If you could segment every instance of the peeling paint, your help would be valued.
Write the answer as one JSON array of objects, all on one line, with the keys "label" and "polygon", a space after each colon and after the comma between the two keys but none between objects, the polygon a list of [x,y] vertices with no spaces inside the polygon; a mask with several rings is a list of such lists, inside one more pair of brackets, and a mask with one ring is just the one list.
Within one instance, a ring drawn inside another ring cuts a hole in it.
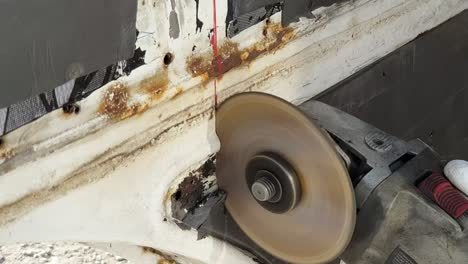
[{"label": "peeling paint", "polygon": [[179,185],[178,189],[171,197],[173,207],[176,207],[180,210],[189,210],[195,206],[198,202],[202,200],[202,197],[204,189],[203,183],[199,177],[192,175],[183,180]]},{"label": "peeling paint", "polygon": [[195,32],[198,33],[196,32],[201,32],[204,23],[199,19],[199,0],[195,0],[196,4],[196,27]]},{"label": "peeling paint", "polygon": [[215,156],[212,156],[204,162],[201,166],[189,172],[187,177],[184,178],[179,184],[176,191],[170,194],[168,194],[166,199],[170,198],[171,204],[172,217],[175,219],[183,219],[186,213],[190,211],[204,199],[206,195],[205,191],[211,188],[215,182],[209,178],[215,174]]},{"label": "peeling paint", "polygon": [[171,11],[169,18],[170,23],[169,36],[174,39],[176,39],[178,38],[180,33],[180,29],[178,17],[176,12],[174,11],[175,10]]},{"label": "peeling paint", "polygon": [[[144,60],[146,52],[140,48],[137,48],[134,53],[133,57],[125,61],[125,62],[124,66],[122,70],[126,75],[128,75],[135,69],[145,64]],[[140,35],[140,33],[137,34]]]},{"label": "peeling paint", "polygon": [[178,16],[177,12],[175,11],[176,5],[175,0],[171,0],[171,5],[172,11],[170,12],[169,19],[169,36],[173,39],[177,39],[179,36],[180,32],[180,28]]},{"label": "peeling paint", "polygon": [[295,38],[294,30],[290,27],[282,27],[280,23],[273,23],[267,20],[263,29],[263,39],[260,41],[249,47],[241,49],[239,43],[231,41],[225,41],[219,48],[219,54],[218,56],[222,63],[221,71],[216,65],[218,60],[216,59],[211,51],[200,55],[193,55],[188,58],[186,65],[188,72],[192,74],[193,77],[200,77],[205,81],[215,78],[220,78],[225,73],[232,69],[243,65],[247,65],[262,54],[274,52],[282,47],[288,42]]}]

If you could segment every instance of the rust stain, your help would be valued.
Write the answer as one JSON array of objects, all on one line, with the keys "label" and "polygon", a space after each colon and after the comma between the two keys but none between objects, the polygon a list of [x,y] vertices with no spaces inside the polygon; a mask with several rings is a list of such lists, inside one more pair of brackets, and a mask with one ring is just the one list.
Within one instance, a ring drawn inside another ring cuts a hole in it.
[{"label": "rust stain", "polygon": [[219,48],[219,52],[218,56],[222,63],[222,67],[221,72],[217,66],[217,58],[214,58],[212,51],[199,55],[194,55],[188,58],[186,64],[187,70],[191,73],[193,77],[200,77],[205,83],[210,80],[216,78],[221,78],[224,74],[232,69],[243,65],[247,65],[254,60],[263,54],[271,53],[281,48],[290,41],[295,38],[295,31],[290,27],[284,27],[279,23],[266,22],[264,26],[263,31],[263,39],[251,46],[243,49],[239,49],[239,44],[231,41],[224,42]]},{"label": "rust stain", "polygon": [[156,263],[159,264],[175,264],[177,263],[173,260],[169,260],[164,258],[162,258]]},{"label": "rust stain", "polygon": [[151,77],[142,81],[140,85],[140,89],[144,92],[148,94],[153,100],[157,100],[161,99],[165,92],[167,91],[169,83],[169,79],[167,69],[164,68]]},{"label": "rust stain", "polygon": [[9,148],[5,147],[5,143],[3,139],[0,138],[0,160],[7,160],[15,156],[15,154],[11,148]]},{"label": "rust stain", "polygon": [[153,254],[159,256],[160,258],[157,263],[158,264],[177,264],[177,262],[171,258],[171,257],[164,253],[160,251],[150,247],[142,247],[143,253],[149,254]]},{"label": "rust stain", "polygon": [[143,112],[147,110],[152,102],[159,100],[163,97],[168,88],[169,80],[167,70],[164,69],[150,77],[141,81],[136,92],[139,93],[149,95],[150,100],[143,102],[131,102],[131,96],[129,88],[119,82],[114,83],[105,93],[104,97],[98,110],[100,114],[108,116],[113,119],[120,120],[130,117]]},{"label": "rust stain", "polygon": [[8,149],[4,149],[0,147],[0,160],[7,160],[15,156],[14,152],[12,151],[14,150]]},{"label": "rust stain", "polygon": [[176,91],[172,98],[170,99],[174,99],[180,95],[184,92],[184,89],[181,87],[177,87]]},{"label": "rust stain", "polygon": [[143,245],[142,249],[144,253],[150,253],[159,255],[161,252],[153,248],[144,246]]},{"label": "rust stain", "polygon": [[130,95],[127,87],[126,87],[121,83],[117,82],[108,89],[105,92],[103,100],[99,109],[100,113],[108,116],[115,119],[122,119],[127,116],[130,109],[128,102]]}]

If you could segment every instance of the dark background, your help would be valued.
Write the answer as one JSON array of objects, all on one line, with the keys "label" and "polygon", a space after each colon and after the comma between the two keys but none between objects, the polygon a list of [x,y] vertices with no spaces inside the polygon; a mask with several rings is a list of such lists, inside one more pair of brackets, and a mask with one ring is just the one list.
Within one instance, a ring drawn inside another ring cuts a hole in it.
[{"label": "dark background", "polygon": [[421,35],[415,40],[395,51],[379,61],[345,80],[323,94],[318,96],[318,100],[322,101],[345,111],[387,132],[406,140],[419,138],[434,148],[444,160],[457,159],[468,159],[468,9],[462,13],[434,29]]}]

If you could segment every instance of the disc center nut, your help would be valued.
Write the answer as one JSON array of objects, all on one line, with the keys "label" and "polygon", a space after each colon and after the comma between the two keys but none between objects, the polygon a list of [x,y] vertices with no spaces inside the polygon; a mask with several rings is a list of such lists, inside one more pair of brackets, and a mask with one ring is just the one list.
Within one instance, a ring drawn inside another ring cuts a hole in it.
[{"label": "disc center nut", "polygon": [[267,201],[273,197],[276,194],[276,190],[274,185],[268,178],[264,177],[264,178],[259,179],[255,182],[254,183],[251,188],[252,193],[257,200],[262,201]]},{"label": "disc center nut", "polygon": [[252,194],[257,201],[266,202],[266,201],[273,202],[277,202],[281,199],[282,193],[282,189],[279,181],[272,174],[264,170],[260,170],[262,171],[257,172],[257,180],[252,184],[251,189]]},{"label": "disc center nut", "polygon": [[296,173],[289,163],[278,155],[270,152],[258,154],[251,158],[246,167],[246,182],[254,199],[264,208],[274,213],[284,213],[294,208],[300,199],[301,191],[299,182]]}]

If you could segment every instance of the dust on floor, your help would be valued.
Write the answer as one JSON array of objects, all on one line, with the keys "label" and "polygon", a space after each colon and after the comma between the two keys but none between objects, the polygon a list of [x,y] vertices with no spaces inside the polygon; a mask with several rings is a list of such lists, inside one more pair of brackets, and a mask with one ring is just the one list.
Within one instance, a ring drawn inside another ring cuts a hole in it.
[{"label": "dust on floor", "polygon": [[110,253],[81,244],[77,243],[59,242],[61,243],[34,243],[5,245],[0,245],[0,264],[132,264],[124,258],[114,255]]}]

